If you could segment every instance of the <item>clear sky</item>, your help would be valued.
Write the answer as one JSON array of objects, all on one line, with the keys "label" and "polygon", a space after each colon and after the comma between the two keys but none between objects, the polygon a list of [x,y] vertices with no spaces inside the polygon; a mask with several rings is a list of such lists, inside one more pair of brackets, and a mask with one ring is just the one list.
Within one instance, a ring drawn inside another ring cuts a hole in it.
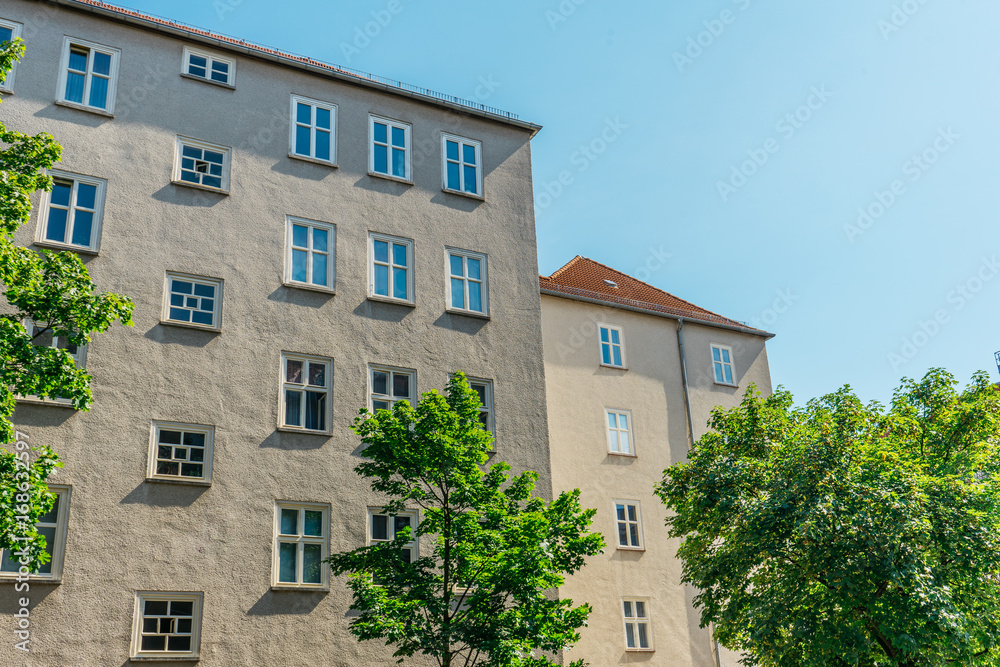
[{"label": "clear sky", "polygon": [[540,271],[547,275],[578,253],[634,275],[691,302],[778,334],[768,345],[773,381],[792,390],[800,402],[850,383],[863,398],[886,400],[902,376],[919,377],[930,367],[944,366],[965,382],[975,369],[987,369],[996,380],[993,352],[1000,348],[1000,229],[997,223],[1000,132],[999,41],[1000,5],[993,0],[843,0],[831,2],[741,0],[612,2],[608,0],[508,0],[504,2],[373,0],[334,3],[315,0],[127,0],[118,4],[500,107],[545,127],[532,143]]}]

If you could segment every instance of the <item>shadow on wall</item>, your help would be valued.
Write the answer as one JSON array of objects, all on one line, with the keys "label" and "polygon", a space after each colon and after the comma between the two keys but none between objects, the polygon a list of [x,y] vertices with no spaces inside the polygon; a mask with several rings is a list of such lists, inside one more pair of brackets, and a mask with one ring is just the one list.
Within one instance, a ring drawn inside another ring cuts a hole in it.
[{"label": "shadow on wall", "polygon": [[275,430],[275,431],[259,444],[261,448],[270,448],[284,450],[293,450],[302,451],[319,449],[330,440],[331,436],[324,434],[296,433]]},{"label": "shadow on wall", "polygon": [[269,590],[245,613],[249,616],[296,615],[309,615],[328,594],[328,591],[281,591]]},{"label": "shadow on wall", "polygon": [[158,507],[189,507],[207,491],[209,487],[180,484],[149,482],[144,481],[119,502],[119,504],[141,504]]}]

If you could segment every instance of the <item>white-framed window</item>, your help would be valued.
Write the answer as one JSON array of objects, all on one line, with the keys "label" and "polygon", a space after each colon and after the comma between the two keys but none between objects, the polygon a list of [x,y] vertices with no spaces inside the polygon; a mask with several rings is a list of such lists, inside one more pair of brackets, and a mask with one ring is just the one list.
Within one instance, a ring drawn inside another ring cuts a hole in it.
[{"label": "white-framed window", "polygon": [[[22,24],[4,19],[0,19],[0,44],[11,41],[21,36]],[[13,88],[17,62],[15,61],[4,79],[0,80],[0,91],[11,92]]]},{"label": "white-framed window", "polygon": [[368,544],[373,545],[381,542],[392,541],[406,528],[410,529],[410,539],[401,550],[401,556],[406,563],[413,563],[418,557],[418,545],[416,533],[417,527],[417,513],[412,511],[402,512],[394,516],[386,515],[381,507],[369,507],[368,512]]},{"label": "white-framed window", "polygon": [[370,297],[409,303],[414,303],[413,284],[413,240],[371,233],[369,244],[370,259],[369,264]]},{"label": "white-framed window", "polygon": [[623,328],[605,324],[598,324],[600,340],[601,365],[621,368],[625,368],[626,362],[623,338]]},{"label": "white-framed window", "polygon": [[201,483],[211,483],[214,437],[214,426],[162,421],[152,422],[148,479]]},{"label": "white-framed window", "polygon": [[470,388],[478,394],[480,402],[480,421],[484,429],[494,434],[493,380],[474,378],[466,378]]},{"label": "white-framed window", "polygon": [[272,572],[272,588],[324,589],[329,588],[328,567],[321,562],[329,556],[329,505],[317,503],[300,503],[277,501],[275,511],[274,540]]},{"label": "white-framed window", "polygon": [[736,385],[732,348],[727,346],[712,344],[711,349],[712,356],[714,381],[719,384]]},{"label": "white-framed window", "polygon": [[107,180],[50,169],[49,174],[53,179],[52,191],[42,193],[36,243],[43,245],[54,245],[63,248],[95,252],[99,250]]},{"label": "white-framed window", "polygon": [[334,224],[287,216],[286,255],[285,283],[292,286],[309,288],[333,292],[335,285],[335,270],[336,228]]},{"label": "white-framed window", "polygon": [[130,656],[134,659],[185,659],[197,660],[199,655],[203,599],[203,592],[192,592],[137,591],[136,596],[133,635]]},{"label": "white-framed window", "polygon": [[444,134],[442,138],[443,170],[443,190],[482,197],[482,146],[481,142],[452,135]]},{"label": "white-framed window", "polygon": [[652,651],[653,647],[647,598],[626,598],[622,600],[624,622],[626,651]]},{"label": "white-framed window", "polygon": [[615,409],[606,409],[607,435],[609,452],[613,454],[635,455],[632,432],[631,415],[630,411]]},{"label": "white-framed window", "polygon": [[416,370],[381,366],[371,366],[369,375],[371,384],[370,389],[371,410],[376,411],[380,409],[390,410],[397,401],[407,400],[411,406],[415,406],[416,378]]},{"label": "white-framed window", "polygon": [[487,255],[446,247],[448,281],[446,290],[448,309],[463,312],[488,315]]},{"label": "white-framed window", "polygon": [[289,156],[308,158],[333,165],[336,165],[336,133],[337,105],[295,95],[291,95],[290,143]]},{"label": "white-framed window", "polygon": [[223,286],[223,279],[166,271],[163,322],[217,331],[221,330]]},{"label": "white-framed window", "polygon": [[409,182],[412,181],[411,170],[411,124],[372,115],[370,115],[370,162],[369,169],[371,174],[388,177]]},{"label": "white-framed window", "polygon": [[[70,343],[68,337],[56,335],[53,329],[44,323],[38,323],[26,318],[22,321],[22,325],[31,337],[33,345],[44,347],[66,350],[79,368],[86,368],[87,345],[77,345]],[[71,400],[67,398],[41,398],[31,395],[18,398],[18,400],[61,406],[71,406]]]},{"label": "white-framed window", "polygon": [[172,181],[176,184],[202,188],[228,193],[230,180],[230,148],[178,135],[176,143],[175,158]]},{"label": "white-framed window", "polygon": [[236,60],[186,46],[183,53],[183,66],[182,73],[191,77],[234,88],[235,81]]},{"label": "white-framed window", "polygon": [[333,360],[329,358],[283,352],[281,358],[282,384],[281,389],[279,426],[284,429],[323,433],[329,433],[332,415],[332,380]]},{"label": "white-framed window", "polygon": [[[56,496],[52,509],[40,517],[36,523],[36,528],[46,539],[46,551],[51,559],[39,568],[37,572],[31,574],[30,578],[46,581],[61,581],[64,560],[71,487],[60,485],[48,485],[48,491]],[[16,555],[9,550],[3,548],[0,552],[0,580],[8,580],[16,577],[21,566]]]},{"label": "white-framed window", "polygon": [[115,99],[120,53],[119,49],[69,37],[65,37],[63,47],[57,95],[57,101],[86,109],[113,114]]},{"label": "white-framed window", "polygon": [[640,506],[639,501],[625,500],[615,500],[615,515],[618,540],[617,545],[619,549],[632,549],[641,550],[643,546]]}]

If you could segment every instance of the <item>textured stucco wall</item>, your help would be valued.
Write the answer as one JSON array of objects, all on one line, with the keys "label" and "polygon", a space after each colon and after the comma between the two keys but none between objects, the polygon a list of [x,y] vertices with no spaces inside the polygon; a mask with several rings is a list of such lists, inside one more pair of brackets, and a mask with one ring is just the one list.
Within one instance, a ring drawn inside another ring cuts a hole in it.
[{"label": "textured stucco wall", "polygon": [[[92,342],[88,356],[96,404],[89,414],[50,406],[22,405],[14,416],[18,427],[57,450],[66,464],[54,480],[73,486],[63,582],[31,587],[32,651],[29,657],[0,641],[0,664],[65,667],[127,664],[135,590],[204,591],[202,665],[391,665],[390,652],[376,643],[359,644],[347,634],[349,594],[342,581],[333,580],[330,593],[270,591],[274,500],[331,503],[331,550],[349,549],[364,543],[367,505],[379,503],[354,471],[359,443],[348,427],[367,400],[369,362],[417,369],[417,391],[443,388],[455,368],[494,381],[498,458],[541,472],[539,494],[550,496],[546,420],[528,131],[239,56],[235,91],[180,77],[183,41],[65,9],[19,0],[0,0],[0,17],[24,23],[28,52],[17,68],[14,95],[4,97],[1,114],[9,129],[52,133],[65,148],[59,169],[108,179],[100,255],[86,260],[99,289],[124,292],[136,301],[134,329],[116,328]],[[333,437],[277,432],[281,350],[333,357]],[[64,34],[122,49],[116,115],[111,118],[53,105]],[[145,482],[151,420],[215,424],[214,484],[209,488]],[[337,224],[336,296],[282,287],[286,214]],[[221,334],[160,325],[164,279],[167,269],[225,279]],[[367,301],[366,245],[369,230],[415,239],[415,308]],[[337,169],[288,158],[289,99],[293,93],[339,104]],[[489,253],[491,321],[445,314],[444,246]],[[233,147],[231,193],[226,196],[170,184],[176,134]],[[413,123],[415,185],[406,185],[368,176],[368,112]],[[441,192],[440,134],[443,130],[483,141],[486,201],[481,202]],[[0,624],[8,626],[15,599],[10,584],[0,584]],[[18,235],[23,244],[33,241],[35,218]]]},{"label": "textured stucco wall", "polygon": [[[588,559],[586,567],[560,588],[560,595],[594,608],[578,646],[565,654],[568,659],[584,658],[594,665],[638,664],[703,667],[715,667],[708,631],[699,628],[699,616],[691,604],[695,589],[680,584],[681,563],[674,558],[679,540],[666,538],[666,510],[652,491],[667,466],[687,458],[688,440],[676,321],[543,294],[542,317],[554,492],[580,487],[584,506],[598,508],[593,527],[606,536],[606,553]],[[771,388],[763,338],[687,323],[683,332],[696,437],[703,433],[712,406],[737,404],[751,380],[766,394]],[[625,651],[621,597],[649,597],[654,653]],[[645,551],[618,550],[613,500],[640,501]],[[604,408],[631,409],[635,458],[608,454]],[[623,327],[628,370],[601,367],[597,322]],[[715,385],[711,373],[710,343],[733,346],[739,389]]]}]

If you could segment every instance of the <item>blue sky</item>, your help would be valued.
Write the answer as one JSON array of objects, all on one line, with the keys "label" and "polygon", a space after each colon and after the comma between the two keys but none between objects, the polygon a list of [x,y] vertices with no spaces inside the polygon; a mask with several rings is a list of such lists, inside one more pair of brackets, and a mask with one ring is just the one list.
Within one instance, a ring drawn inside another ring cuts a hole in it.
[{"label": "blue sky", "polygon": [[[989,0],[842,0],[836,3],[748,0],[610,2],[606,0],[509,0],[503,3],[397,0],[332,3],[315,0],[283,0],[280,12],[263,0],[128,0],[124,5],[254,41],[497,106],[546,127],[532,142],[540,271],[549,274],[578,253],[605,263],[716,312],[761,326],[778,334],[768,345],[772,377],[803,401],[850,383],[863,398],[886,400],[902,376],[919,377],[930,367],[944,366],[965,382],[976,368],[997,376],[992,354],[1000,345],[1000,232],[997,195],[1000,95],[995,82],[1000,56],[1000,5]],[[367,41],[357,35],[378,18]]]}]

